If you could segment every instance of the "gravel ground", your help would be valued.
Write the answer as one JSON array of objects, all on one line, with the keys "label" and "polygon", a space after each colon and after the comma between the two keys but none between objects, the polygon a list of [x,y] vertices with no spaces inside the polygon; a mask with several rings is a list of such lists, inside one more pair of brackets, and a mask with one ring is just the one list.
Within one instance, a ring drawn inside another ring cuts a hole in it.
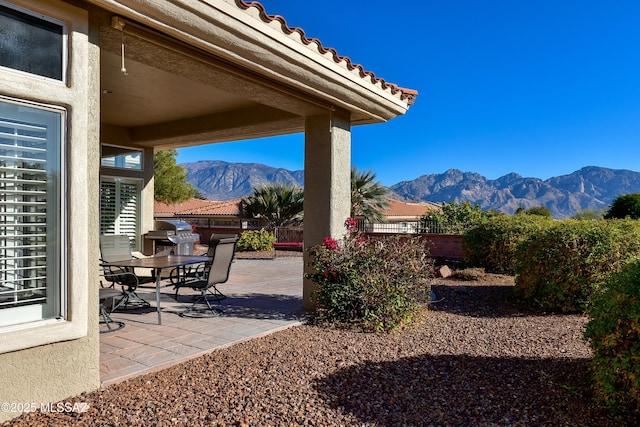
[{"label": "gravel ground", "polygon": [[392,334],[368,334],[303,325],[221,350],[178,366],[73,398],[66,402],[88,402],[89,410],[85,413],[35,413],[24,415],[7,425],[19,426],[114,425],[186,425],[289,426],[294,425],[445,426],[620,426],[606,409],[594,403],[588,387],[587,363],[591,353],[582,338],[585,316],[533,314],[506,301],[514,283],[512,277],[488,275],[480,281],[435,280],[433,289],[439,300],[414,323]]}]

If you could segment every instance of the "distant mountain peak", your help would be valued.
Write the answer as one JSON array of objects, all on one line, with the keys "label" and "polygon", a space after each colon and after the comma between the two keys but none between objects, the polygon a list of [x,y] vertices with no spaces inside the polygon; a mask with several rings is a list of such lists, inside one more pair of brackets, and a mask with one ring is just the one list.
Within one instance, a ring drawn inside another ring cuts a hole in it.
[{"label": "distant mountain peak", "polygon": [[195,162],[183,163],[181,165],[187,169],[187,180],[205,197],[212,200],[229,200],[246,196],[252,193],[253,189],[269,183],[280,182],[290,183],[300,187],[304,186],[304,171],[290,171],[286,169],[273,167],[258,163],[231,163],[218,160],[203,160]]},{"label": "distant mountain peak", "polygon": [[[587,209],[597,210],[605,208],[619,195],[640,192],[640,172],[611,169],[594,166],[587,166],[570,174],[550,178],[546,180],[530,177],[524,178],[520,174],[513,172],[491,181],[477,172],[466,172],[453,168],[439,174],[426,174],[410,181],[403,181],[389,187],[391,197],[401,200],[418,202],[422,201],[438,203],[456,201],[466,201],[479,204],[483,208],[512,214],[520,207],[545,206],[550,209],[555,218],[571,217],[579,211]],[[202,160],[182,164],[188,171],[187,179],[204,196],[213,200],[229,200],[249,195],[254,188],[273,182],[286,182],[302,187],[304,183],[304,170],[293,171],[257,163],[233,163],[217,160]]]}]

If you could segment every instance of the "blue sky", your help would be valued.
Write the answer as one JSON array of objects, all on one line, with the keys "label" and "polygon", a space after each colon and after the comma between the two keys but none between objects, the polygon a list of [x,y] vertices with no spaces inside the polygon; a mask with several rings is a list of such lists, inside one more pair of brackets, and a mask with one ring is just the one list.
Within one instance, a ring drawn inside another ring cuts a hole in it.
[{"label": "blue sky", "polygon": [[[372,169],[383,184],[388,185],[453,168],[480,173],[492,180],[514,171],[526,177],[546,178],[567,174],[588,165],[640,171],[640,0],[596,0],[424,0],[417,2],[390,2],[374,0],[359,2],[328,0],[313,3],[278,0],[262,0],[268,14],[284,16],[290,26],[301,27],[308,36],[320,39],[325,47],[332,47],[387,81],[420,91],[416,102],[407,113],[386,123],[352,127],[352,164],[363,170]],[[289,169],[303,169],[303,134],[261,140],[216,144],[179,150],[178,163],[207,159],[234,162],[256,162]]]}]

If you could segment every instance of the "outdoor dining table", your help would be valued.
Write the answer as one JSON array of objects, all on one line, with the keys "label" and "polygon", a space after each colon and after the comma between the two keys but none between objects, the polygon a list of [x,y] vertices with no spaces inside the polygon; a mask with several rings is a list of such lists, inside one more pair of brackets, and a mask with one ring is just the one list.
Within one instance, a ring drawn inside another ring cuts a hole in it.
[{"label": "outdoor dining table", "polygon": [[162,271],[166,269],[172,269],[200,263],[208,262],[212,260],[209,256],[186,255],[165,255],[161,256],[154,256],[143,258],[135,258],[127,260],[108,262],[102,263],[102,266],[109,267],[132,268],[147,268],[154,269],[156,280],[156,306],[158,318],[158,324],[161,325],[161,317],[160,290],[163,286],[161,282],[162,280]]}]

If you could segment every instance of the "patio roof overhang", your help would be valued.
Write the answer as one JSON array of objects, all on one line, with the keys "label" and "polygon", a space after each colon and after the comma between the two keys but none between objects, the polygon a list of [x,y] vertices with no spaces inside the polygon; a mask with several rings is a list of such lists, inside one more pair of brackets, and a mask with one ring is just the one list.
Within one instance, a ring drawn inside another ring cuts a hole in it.
[{"label": "patio roof overhang", "polygon": [[[283,19],[266,15],[260,4],[229,0],[176,0],[169,2],[142,2],[134,0],[87,0],[110,13],[101,17],[100,30],[101,64],[101,121],[103,128],[124,136],[132,146],[164,149],[293,133],[304,131],[305,118],[337,109],[349,111],[352,125],[383,122],[405,113],[418,93],[390,84],[339,56],[331,49],[326,49],[316,40],[307,39],[302,30],[289,28]],[[126,74],[121,71],[123,43]]]}]

